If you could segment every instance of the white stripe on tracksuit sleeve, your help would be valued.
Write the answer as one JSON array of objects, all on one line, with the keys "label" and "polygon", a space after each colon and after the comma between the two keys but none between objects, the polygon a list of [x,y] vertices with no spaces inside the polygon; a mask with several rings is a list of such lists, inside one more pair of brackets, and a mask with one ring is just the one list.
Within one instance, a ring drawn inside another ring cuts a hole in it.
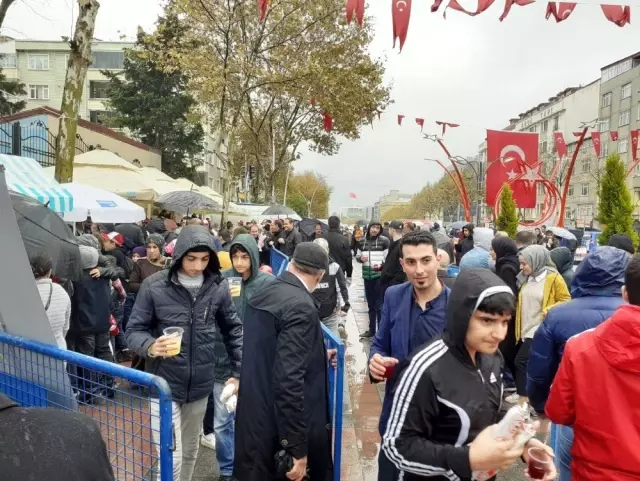
[{"label": "white stripe on tracksuit sleeve", "polygon": [[460,477],[452,470],[452,466],[468,465],[468,447],[438,444],[428,440],[434,426],[430,423],[437,412],[438,399],[427,369],[447,352],[447,347],[441,339],[427,346],[413,357],[412,361],[402,374],[395,393],[387,429],[383,437],[383,448],[387,457],[399,470],[422,476],[441,476],[453,481],[459,481]]}]

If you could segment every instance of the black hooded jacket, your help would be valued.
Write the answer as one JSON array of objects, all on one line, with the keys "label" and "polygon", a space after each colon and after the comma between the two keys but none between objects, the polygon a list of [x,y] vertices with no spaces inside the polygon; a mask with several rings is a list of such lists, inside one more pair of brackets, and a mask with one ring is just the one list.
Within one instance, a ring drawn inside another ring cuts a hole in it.
[{"label": "black hooded jacket", "polygon": [[558,247],[550,251],[550,255],[552,260],[555,264],[559,272],[562,276],[570,292],[575,275],[573,267],[574,265],[574,257],[569,248],[565,247]]},{"label": "black hooded jacket", "polygon": [[447,311],[447,325],[444,333],[427,344],[401,363],[393,375],[398,376],[389,424],[383,438],[383,448],[387,458],[403,472],[405,481],[428,479],[432,481],[466,481],[472,479],[468,446],[482,430],[498,421],[502,395],[502,355],[477,354],[475,365],[464,344],[470,318],[485,297],[500,292],[510,292],[509,288],[493,273],[484,269],[470,269],[459,273],[450,295]]},{"label": "black hooded jacket", "polygon": [[[239,377],[242,354],[243,330],[231,297],[227,281],[221,278],[219,261],[214,249],[211,236],[200,226],[187,226],[182,229],[176,244],[171,268],[159,272],[144,280],[138,293],[127,327],[125,336],[128,347],[142,357],[147,358],[145,367],[148,372],[164,378],[170,384],[173,402],[182,403],[192,402],[208,396],[214,390],[214,370],[218,361],[216,357],[215,345],[218,329],[221,334],[231,363],[232,377]],[[195,298],[178,282],[177,273],[182,264],[182,259],[189,250],[204,246],[209,248],[211,255],[204,277],[203,285]],[[148,356],[148,349],[163,332],[165,328],[176,326],[184,329],[180,353],[176,356],[164,358]]]}]

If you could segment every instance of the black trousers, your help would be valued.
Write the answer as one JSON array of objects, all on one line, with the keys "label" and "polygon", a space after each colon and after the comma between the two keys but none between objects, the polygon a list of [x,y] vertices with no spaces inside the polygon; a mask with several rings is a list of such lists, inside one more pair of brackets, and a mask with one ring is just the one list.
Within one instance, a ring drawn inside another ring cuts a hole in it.
[{"label": "black trousers", "polygon": [[[110,395],[113,392],[107,392],[114,384],[114,378],[90,369],[69,365],[68,370],[71,377],[71,382],[78,392],[78,401],[83,402],[90,402],[93,397],[102,394]],[[98,334],[81,334],[69,332],[66,338],[68,348],[75,352],[107,361],[113,362],[113,357],[110,346],[110,336],[109,332]]]},{"label": "black trousers", "polygon": [[399,476],[400,472],[396,467],[387,457],[382,449],[380,449],[378,460],[378,481],[398,481]]},{"label": "black trousers", "polygon": [[518,395],[523,396],[527,396],[527,391],[526,387],[527,379],[527,368],[529,353],[533,339],[528,338],[520,341],[516,347],[516,353],[514,361],[516,390]]}]

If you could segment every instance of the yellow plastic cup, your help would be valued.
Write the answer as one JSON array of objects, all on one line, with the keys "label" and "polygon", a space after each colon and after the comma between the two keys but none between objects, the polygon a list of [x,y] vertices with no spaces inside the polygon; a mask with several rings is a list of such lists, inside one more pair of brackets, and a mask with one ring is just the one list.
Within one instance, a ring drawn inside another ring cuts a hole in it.
[{"label": "yellow plastic cup", "polygon": [[231,297],[237,297],[241,295],[242,285],[242,278],[240,277],[229,277],[231,278],[227,278],[228,283]]},{"label": "yellow plastic cup", "polygon": [[184,329],[180,327],[168,327],[163,330],[164,335],[172,338],[172,340],[175,339],[175,341],[170,344],[170,348],[167,353],[167,356],[175,356],[180,354],[181,348],[181,343]]}]

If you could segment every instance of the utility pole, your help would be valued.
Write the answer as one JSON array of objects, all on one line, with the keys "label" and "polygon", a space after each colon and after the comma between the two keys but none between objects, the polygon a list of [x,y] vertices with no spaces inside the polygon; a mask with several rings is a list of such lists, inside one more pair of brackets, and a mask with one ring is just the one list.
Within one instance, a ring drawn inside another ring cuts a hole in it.
[{"label": "utility pole", "polygon": [[286,206],[287,198],[288,184],[291,167],[290,163],[288,164],[287,165],[287,169],[285,183],[283,201],[283,205]]}]

